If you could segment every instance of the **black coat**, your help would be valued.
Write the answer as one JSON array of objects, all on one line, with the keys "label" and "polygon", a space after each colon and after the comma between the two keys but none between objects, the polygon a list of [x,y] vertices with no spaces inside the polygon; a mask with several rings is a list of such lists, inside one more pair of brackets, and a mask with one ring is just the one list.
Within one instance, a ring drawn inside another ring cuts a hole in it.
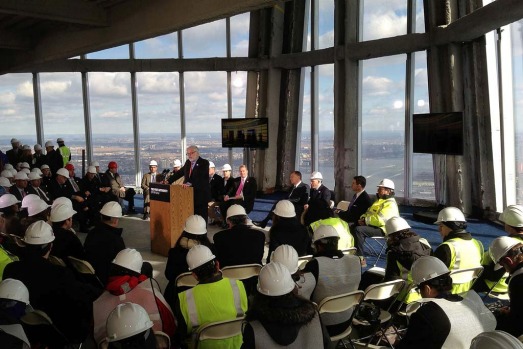
[{"label": "black coat", "polygon": [[277,247],[284,244],[291,245],[297,252],[300,257],[310,253],[311,239],[306,228],[302,225],[299,222],[296,218],[277,218],[277,222],[274,222],[269,232],[270,236],[270,239],[267,263],[269,263],[271,254]]},{"label": "black coat", "polygon": [[322,200],[326,202],[326,203],[330,205],[331,195],[331,191],[325,185],[321,184],[319,188],[315,189],[311,188],[310,191],[310,195],[309,202],[311,201],[318,200]]},{"label": "black coat", "polygon": [[104,285],[106,284],[111,264],[112,261],[121,250],[125,249],[125,244],[121,236],[123,231],[123,228],[114,228],[100,221],[88,234],[84,243],[84,248],[86,259],[93,267],[97,276]]},{"label": "black coat", "polygon": [[308,202],[310,194],[310,189],[309,185],[302,182],[300,182],[296,188],[292,189],[289,195],[288,200],[292,202],[295,207],[297,217],[300,217],[304,209],[304,205]]},{"label": "black coat", "polygon": [[265,234],[260,230],[244,225],[237,225],[229,229],[218,232],[214,236],[214,241],[215,253],[221,267],[233,265],[250,264],[255,263],[262,264],[262,260],[264,252]]},{"label": "black coat", "polygon": [[64,167],[63,164],[63,159],[60,153],[57,151],[53,149],[52,151],[48,152],[47,151],[45,163],[50,167],[51,173],[55,176],[58,170],[59,169]]},{"label": "black coat", "polygon": [[[247,177],[242,190],[243,194],[243,200],[241,204],[245,209],[248,214],[253,210],[257,189],[256,179],[253,177]],[[234,178],[234,180],[227,194],[230,198],[236,196],[236,192],[240,185],[241,181],[241,177]],[[236,204],[236,202],[233,203]]]},{"label": "black coat", "polygon": [[209,180],[211,198],[213,201],[217,201],[223,198],[223,196],[225,193],[225,189],[223,177],[222,177],[215,173]]},{"label": "black coat", "polygon": [[343,211],[339,213],[339,217],[349,223],[356,223],[360,218],[368,209],[372,205],[373,201],[367,192],[363,191],[357,198],[352,205],[349,210],[343,212]]},{"label": "black coat", "polygon": [[85,255],[83,247],[80,240],[77,235],[73,232],[69,230],[62,228],[53,228],[53,232],[55,236],[55,240],[53,242],[53,249],[51,253],[53,255],[60,258],[66,262],[67,262],[67,257],[70,256],[80,259],[85,260]]}]

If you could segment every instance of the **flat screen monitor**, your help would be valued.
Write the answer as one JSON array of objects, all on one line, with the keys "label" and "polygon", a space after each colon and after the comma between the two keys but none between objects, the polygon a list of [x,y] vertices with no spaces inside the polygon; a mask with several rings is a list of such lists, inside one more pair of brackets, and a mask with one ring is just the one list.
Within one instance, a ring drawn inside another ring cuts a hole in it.
[{"label": "flat screen monitor", "polygon": [[268,118],[239,118],[237,119],[222,119],[222,147],[227,148],[249,148],[264,149],[268,148]]},{"label": "flat screen monitor", "polygon": [[448,113],[440,113],[418,114],[413,114],[413,153],[443,154],[450,155],[463,155],[463,112],[450,112]]}]

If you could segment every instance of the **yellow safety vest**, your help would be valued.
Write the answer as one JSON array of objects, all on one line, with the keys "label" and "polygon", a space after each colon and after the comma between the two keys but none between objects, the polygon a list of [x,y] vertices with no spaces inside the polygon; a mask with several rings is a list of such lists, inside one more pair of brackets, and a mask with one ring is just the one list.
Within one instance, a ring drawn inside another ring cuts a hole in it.
[{"label": "yellow safety vest", "polygon": [[395,198],[389,198],[387,199],[379,199],[375,201],[367,211],[367,212],[360,217],[365,220],[365,225],[381,228],[386,235],[385,222],[392,217],[399,216],[399,210]]},{"label": "yellow safety vest", "polygon": [[[185,321],[187,325],[187,333],[194,335],[200,326],[213,322],[237,318],[243,316],[247,309],[247,297],[242,281],[224,278],[216,282],[205,284],[200,284],[189,290],[179,293],[180,309]],[[208,340],[200,343],[198,348],[205,349],[209,348],[218,349],[226,349],[239,348],[243,342],[241,333],[240,335],[230,338],[218,340]],[[188,344],[190,348],[194,344],[192,340]]]},{"label": "yellow safety vest", "polygon": [[[454,270],[471,268],[480,266],[483,259],[484,251],[482,243],[477,239],[466,240],[458,238],[453,238],[444,242],[442,245],[446,245],[450,248],[451,254],[451,262],[449,268],[450,271]],[[468,282],[458,283],[453,283],[452,292],[454,294],[461,294],[471,289],[472,281]]]},{"label": "yellow safety vest", "polygon": [[398,261],[396,261],[398,267],[400,271],[401,278],[406,281],[406,285],[400,293],[398,299],[406,304],[416,301],[422,298],[421,295],[414,285],[413,286],[412,272],[406,268]]},{"label": "yellow safety vest", "polygon": [[62,146],[58,148],[58,149],[62,157],[64,167],[69,162],[71,153],[70,149],[66,146]]},{"label": "yellow safety vest", "polygon": [[3,278],[3,272],[6,266],[10,263],[14,261],[19,261],[18,257],[12,254],[6,250],[1,246],[0,247],[0,282]]},{"label": "yellow safety vest", "polygon": [[350,232],[350,230],[347,222],[337,217],[322,219],[314,222],[310,224],[310,226],[314,232],[320,225],[328,225],[334,227],[338,233],[340,238],[338,242],[338,249],[341,250],[349,248],[354,247],[354,239]]}]

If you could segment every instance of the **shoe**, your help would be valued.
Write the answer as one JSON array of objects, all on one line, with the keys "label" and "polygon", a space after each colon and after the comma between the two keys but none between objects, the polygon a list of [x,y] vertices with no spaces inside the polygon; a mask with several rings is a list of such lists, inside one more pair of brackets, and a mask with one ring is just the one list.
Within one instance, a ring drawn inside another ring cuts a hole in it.
[{"label": "shoe", "polygon": [[137,213],[135,209],[134,208],[130,208],[127,210],[127,214],[135,214]]},{"label": "shoe", "polygon": [[149,218],[149,214],[148,213],[144,213],[142,219],[143,220],[147,220]]},{"label": "shoe", "polygon": [[254,225],[261,228],[265,228],[267,224],[265,221],[252,221],[253,225]]}]

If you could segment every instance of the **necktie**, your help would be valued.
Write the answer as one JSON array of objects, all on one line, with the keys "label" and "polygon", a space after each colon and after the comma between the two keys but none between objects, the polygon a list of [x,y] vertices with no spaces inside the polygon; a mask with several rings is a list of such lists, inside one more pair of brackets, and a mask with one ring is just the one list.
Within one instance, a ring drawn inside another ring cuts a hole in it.
[{"label": "necktie", "polygon": [[25,191],[24,190],[20,190],[20,192],[23,199],[26,195]]},{"label": "necktie", "polygon": [[151,182],[154,182],[152,183],[156,182],[156,173],[152,173],[151,176]]},{"label": "necktie", "polygon": [[75,192],[79,192],[80,190],[79,186],[77,184],[74,180],[74,179],[71,178],[69,179],[73,188]]},{"label": "necktie", "polygon": [[48,203],[49,199],[45,193],[38,187],[36,189],[39,194],[40,198],[41,198]]},{"label": "necktie", "polygon": [[357,194],[354,194],[349,204],[349,210],[353,205],[354,203],[357,198]]},{"label": "necktie", "polygon": [[236,192],[236,195],[234,196],[240,196],[240,195],[242,192],[244,185],[244,180],[245,179],[241,178],[240,184]]},{"label": "necktie", "polygon": [[294,185],[289,195],[289,198],[291,198],[294,190],[296,189],[296,185],[295,187]]},{"label": "necktie", "polygon": [[194,168],[195,164],[195,162],[191,162],[190,172],[189,173],[189,177],[191,177],[193,168]]}]

